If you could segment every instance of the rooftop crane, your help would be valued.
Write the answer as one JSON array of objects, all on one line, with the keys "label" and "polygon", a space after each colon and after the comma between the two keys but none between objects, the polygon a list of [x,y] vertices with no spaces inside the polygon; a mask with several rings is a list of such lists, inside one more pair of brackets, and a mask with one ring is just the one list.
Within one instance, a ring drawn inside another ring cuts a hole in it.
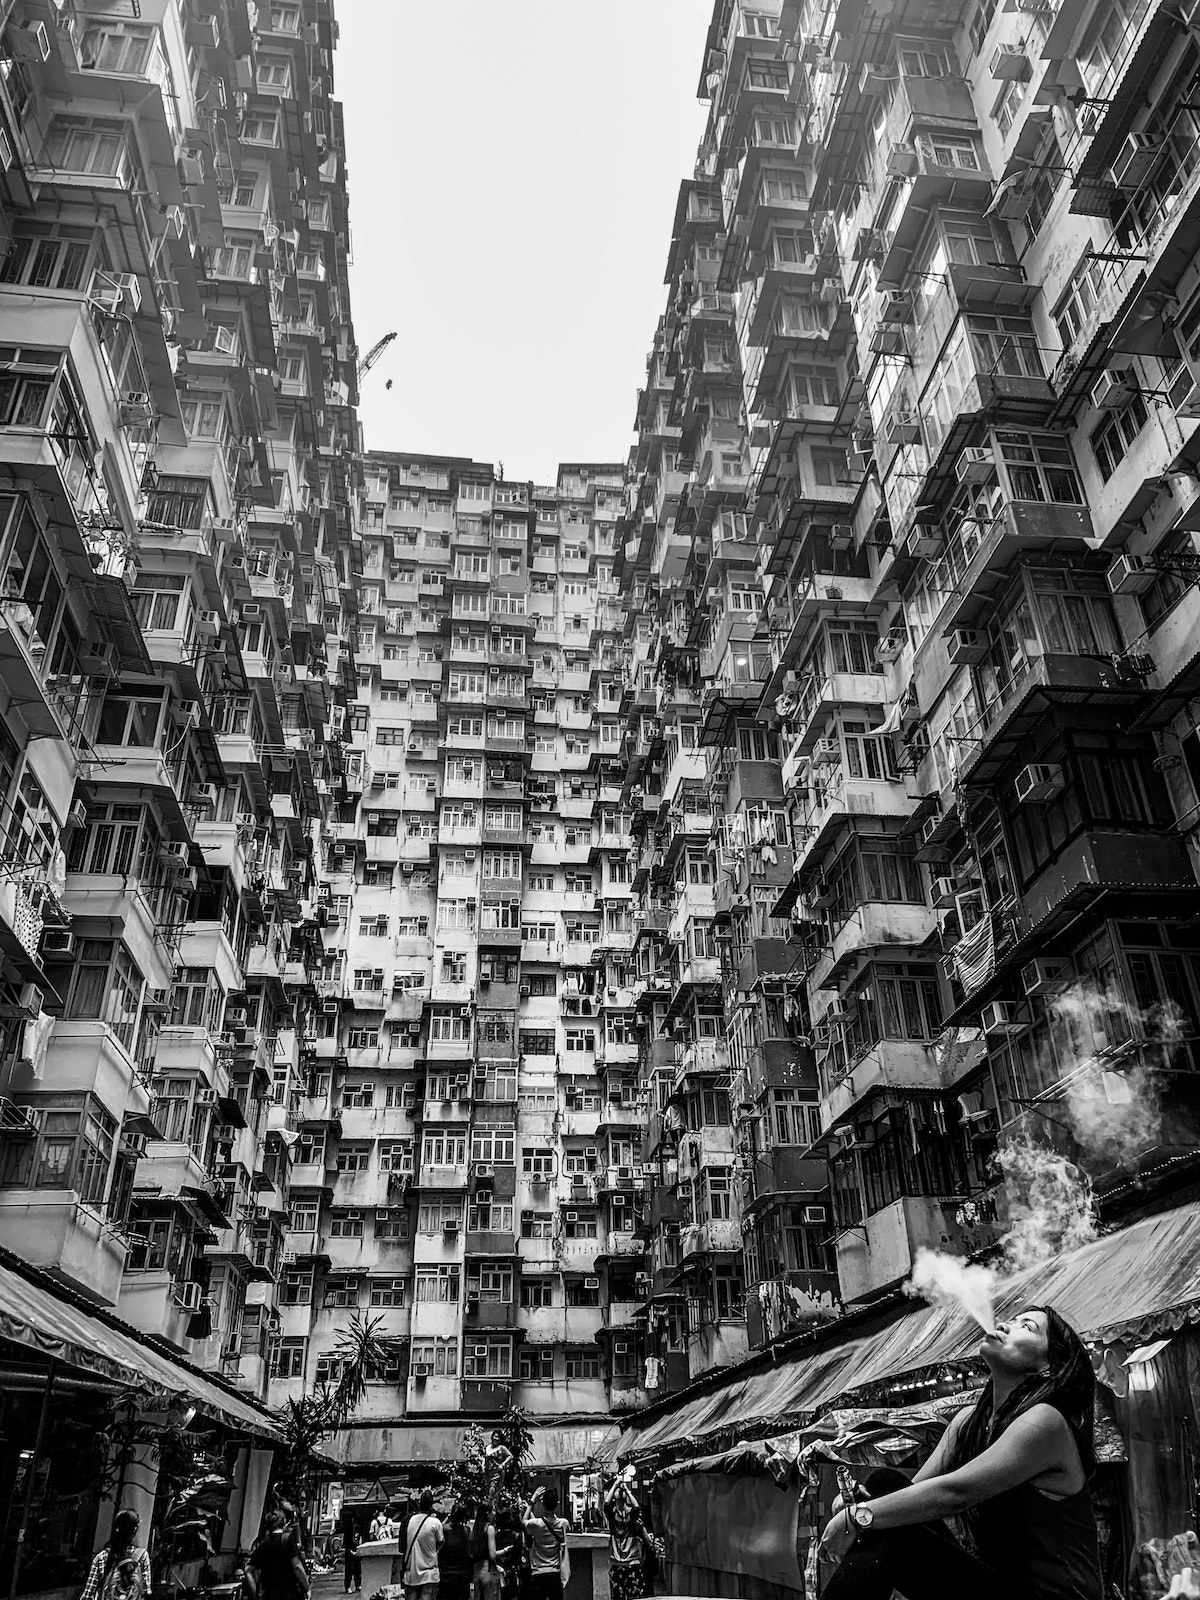
[{"label": "rooftop crane", "polygon": [[386,349],[397,336],[397,331],[391,331],[386,334],[372,346],[366,355],[359,361],[356,371],[357,380],[361,380],[372,368]]}]

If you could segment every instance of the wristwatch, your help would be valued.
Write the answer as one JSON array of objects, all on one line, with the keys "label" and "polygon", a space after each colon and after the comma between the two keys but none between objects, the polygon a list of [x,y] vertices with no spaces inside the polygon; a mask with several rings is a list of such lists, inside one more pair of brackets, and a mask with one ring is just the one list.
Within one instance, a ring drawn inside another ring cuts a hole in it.
[{"label": "wristwatch", "polygon": [[858,1529],[863,1530],[870,1528],[873,1523],[873,1511],[869,1505],[855,1502],[851,1502],[847,1507],[848,1518]]}]

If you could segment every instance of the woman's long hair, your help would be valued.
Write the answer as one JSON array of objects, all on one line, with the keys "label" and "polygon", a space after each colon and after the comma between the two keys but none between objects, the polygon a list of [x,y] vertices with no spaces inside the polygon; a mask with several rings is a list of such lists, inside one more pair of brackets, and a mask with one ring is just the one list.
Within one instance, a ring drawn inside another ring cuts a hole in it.
[{"label": "woman's long hair", "polygon": [[1049,1404],[1062,1415],[1074,1438],[1085,1475],[1090,1478],[1095,1469],[1094,1426],[1095,1377],[1089,1355],[1079,1336],[1061,1316],[1049,1307],[1030,1307],[1046,1316],[1049,1373],[1034,1373],[1021,1380],[993,1416],[993,1385],[990,1378],[957,1437],[953,1467],[959,1467],[984,1452],[1019,1415],[1038,1404]]}]

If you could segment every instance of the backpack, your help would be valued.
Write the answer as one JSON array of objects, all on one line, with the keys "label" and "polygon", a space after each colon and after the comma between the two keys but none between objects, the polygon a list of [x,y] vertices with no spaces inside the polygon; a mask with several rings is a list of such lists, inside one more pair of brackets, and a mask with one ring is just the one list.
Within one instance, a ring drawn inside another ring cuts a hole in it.
[{"label": "backpack", "polygon": [[99,1600],[147,1600],[146,1591],[141,1572],[140,1551],[131,1550],[117,1559],[114,1552],[110,1552],[100,1590]]}]

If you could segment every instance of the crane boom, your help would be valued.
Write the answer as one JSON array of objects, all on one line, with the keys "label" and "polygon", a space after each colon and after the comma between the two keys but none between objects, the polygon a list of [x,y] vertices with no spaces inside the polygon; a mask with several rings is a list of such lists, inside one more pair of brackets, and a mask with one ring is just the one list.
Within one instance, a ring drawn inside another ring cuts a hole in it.
[{"label": "crane boom", "polygon": [[386,334],[372,346],[365,357],[358,363],[356,375],[360,380],[368,373],[378,360],[384,351],[397,336],[397,331],[391,331]]}]

